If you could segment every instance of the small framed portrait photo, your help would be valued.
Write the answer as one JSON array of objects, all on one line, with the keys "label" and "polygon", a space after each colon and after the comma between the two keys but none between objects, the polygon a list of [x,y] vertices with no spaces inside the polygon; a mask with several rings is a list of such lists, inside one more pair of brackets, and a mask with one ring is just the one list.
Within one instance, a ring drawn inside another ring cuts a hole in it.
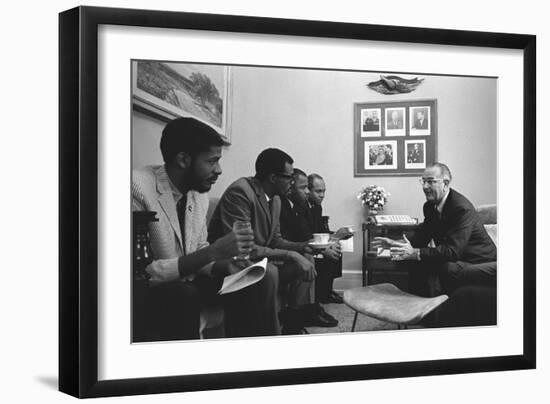
[{"label": "small framed portrait photo", "polygon": [[374,108],[372,109],[361,109],[361,137],[381,137],[381,108]]},{"label": "small framed portrait photo", "polygon": [[410,107],[409,112],[410,136],[426,136],[431,134],[430,113],[430,106],[418,106],[416,107]]},{"label": "small framed portrait photo", "polygon": [[365,141],[365,170],[395,169],[397,168],[397,141]]},{"label": "small framed portrait photo", "polygon": [[405,144],[405,151],[404,155],[405,161],[405,169],[421,169],[426,168],[426,140],[406,140],[404,144]]},{"label": "small framed portrait photo", "polygon": [[385,136],[405,136],[406,132],[405,121],[405,108],[385,108]]}]

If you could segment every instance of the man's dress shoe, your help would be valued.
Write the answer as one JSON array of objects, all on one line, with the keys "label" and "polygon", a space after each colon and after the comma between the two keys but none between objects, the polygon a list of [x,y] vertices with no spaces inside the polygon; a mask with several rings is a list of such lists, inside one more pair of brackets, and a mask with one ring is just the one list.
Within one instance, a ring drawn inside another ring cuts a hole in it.
[{"label": "man's dress shoe", "polygon": [[341,304],[343,303],[343,300],[341,296],[335,292],[333,291],[331,291],[328,297],[322,298],[320,300],[321,303],[326,304],[332,303]]},{"label": "man's dress shoe", "polygon": [[305,307],[304,326],[330,327],[334,327],[338,325],[338,321],[332,316],[324,311],[324,309],[318,304],[312,304]]}]

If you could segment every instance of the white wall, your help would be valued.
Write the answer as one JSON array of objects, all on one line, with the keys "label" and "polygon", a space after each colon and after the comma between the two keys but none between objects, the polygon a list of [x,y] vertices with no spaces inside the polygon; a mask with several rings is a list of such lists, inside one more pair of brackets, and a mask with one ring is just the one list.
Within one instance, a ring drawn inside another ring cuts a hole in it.
[{"label": "white wall", "polygon": [[[1,26],[3,62],[0,67],[3,79],[1,171],[3,196],[0,200],[0,208],[4,214],[2,225],[2,252],[3,286],[0,298],[2,309],[2,332],[0,338],[0,374],[3,380],[0,401],[8,403],[75,403],[74,399],[56,391],[57,377],[58,250],[57,235],[58,212],[57,73],[57,13],[82,3],[74,0],[61,0],[54,2],[25,1],[4,4],[4,20]],[[524,402],[528,399],[538,404],[547,401],[550,366],[548,309],[550,305],[550,276],[543,253],[550,240],[546,230],[550,200],[547,176],[550,166],[546,153],[550,148],[550,126],[545,114],[550,107],[548,95],[550,63],[550,28],[542,3],[534,0],[515,2],[482,2],[475,0],[456,2],[395,0],[390,3],[346,1],[309,3],[296,1],[261,2],[248,0],[187,2],[166,0],[149,1],[89,0],[86,5],[143,8],[340,21],[537,34],[538,49],[537,106],[538,115],[537,196],[538,249],[541,261],[538,267],[537,314],[538,362],[535,370],[319,384],[103,399],[96,402],[123,403],[294,403],[300,401],[323,403],[354,401],[394,403],[442,403],[448,404]],[[298,355],[299,351],[280,354]]]},{"label": "white wall", "polygon": [[[354,103],[431,99],[437,99],[438,117],[438,160],[448,164],[455,178],[454,186],[470,198],[474,204],[496,203],[496,102],[497,80],[490,78],[424,76],[425,80],[413,93],[387,96],[377,93],[367,88],[366,83],[379,79],[379,74],[367,73],[247,67],[233,67],[233,82],[231,145],[225,150],[222,165],[224,172],[209,194],[219,197],[229,184],[237,178],[254,174],[254,163],[258,154],[267,147],[278,147],[290,154],[295,161],[294,165],[309,173],[316,172],[324,177],[327,185],[327,194],[324,204],[324,212],[329,215],[332,228],[349,224],[359,231],[366,211],[355,197],[362,186],[373,184],[381,185],[392,194],[384,212],[391,214],[406,214],[422,218],[423,193],[416,177],[354,177],[354,107]],[[163,123],[138,112],[134,112],[133,166],[162,162],[158,146]],[[344,269],[359,270],[361,262],[361,238],[355,237],[354,254],[346,253],[344,257]]]}]

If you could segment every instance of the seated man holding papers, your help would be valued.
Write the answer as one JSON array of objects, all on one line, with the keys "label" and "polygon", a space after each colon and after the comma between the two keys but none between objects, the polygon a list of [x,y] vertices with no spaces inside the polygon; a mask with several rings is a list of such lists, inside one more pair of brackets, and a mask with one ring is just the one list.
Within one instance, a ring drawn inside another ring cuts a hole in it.
[{"label": "seated man holding papers", "polygon": [[[132,172],[132,211],[155,211],[159,221],[150,223],[149,230],[154,261],[145,268],[150,277],[141,312],[133,314],[146,329],[134,330],[134,341],[150,341],[192,339],[199,338],[200,311],[206,303],[215,299],[225,276],[233,268],[229,264],[234,256],[245,253],[252,248],[254,236],[251,230],[229,231],[210,245],[207,241],[206,216],[209,202],[206,194],[222,172],[219,162],[221,158],[224,141],[214,129],[192,118],[178,118],[168,123],[163,130],[160,145],[164,164],[143,167]],[[250,322],[255,326],[234,332],[238,334],[271,335],[277,331],[279,324],[265,322],[264,311],[275,311],[274,298],[276,291],[276,279],[268,271],[261,281],[234,294],[246,294],[249,303],[241,306],[222,298],[226,313],[226,326],[239,329],[231,321],[241,324]]]}]

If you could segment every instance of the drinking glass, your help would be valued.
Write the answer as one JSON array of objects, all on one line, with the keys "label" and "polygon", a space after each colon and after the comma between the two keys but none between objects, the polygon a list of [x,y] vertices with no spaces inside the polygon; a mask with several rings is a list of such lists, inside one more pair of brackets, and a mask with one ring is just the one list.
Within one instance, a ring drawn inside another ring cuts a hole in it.
[{"label": "drinking glass", "polygon": [[[239,220],[234,222],[232,227],[233,231],[233,232],[238,233],[242,232],[244,230],[252,231],[252,229],[250,221],[243,221]],[[249,252],[245,252],[247,253],[242,253],[235,257],[235,259],[242,260],[248,260],[250,257]]]}]

